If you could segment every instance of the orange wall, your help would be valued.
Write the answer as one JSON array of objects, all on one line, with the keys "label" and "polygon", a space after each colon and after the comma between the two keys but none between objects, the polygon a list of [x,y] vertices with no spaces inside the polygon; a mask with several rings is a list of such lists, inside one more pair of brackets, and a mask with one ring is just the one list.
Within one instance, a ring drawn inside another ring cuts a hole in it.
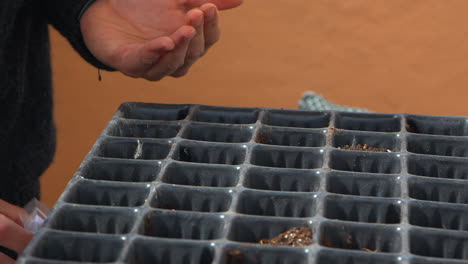
[{"label": "orange wall", "polygon": [[182,79],[169,79],[154,83],[129,78],[117,73],[103,73],[103,82],[97,82],[97,70],[86,64],[56,32],[51,33],[52,41],[55,91],[55,114],[58,130],[58,149],[55,161],[42,178],[43,188],[43,200],[50,205],[54,203],[92,145],[120,104],[125,101],[137,101],[171,103],[189,103],[234,106],[262,106],[286,108],[296,108],[298,100],[306,90],[313,90],[338,103],[364,107],[380,112],[405,112],[425,114],[456,115],[468,115],[467,101],[468,97],[468,23],[466,16],[468,1],[462,0],[389,0],[246,0],[241,8],[222,13],[223,37],[221,42]]}]

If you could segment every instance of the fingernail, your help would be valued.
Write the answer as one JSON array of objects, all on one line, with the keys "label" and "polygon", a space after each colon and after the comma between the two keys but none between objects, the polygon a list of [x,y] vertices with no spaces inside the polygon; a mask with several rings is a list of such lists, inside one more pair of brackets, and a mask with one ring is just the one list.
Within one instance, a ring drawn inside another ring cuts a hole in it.
[{"label": "fingernail", "polygon": [[194,26],[197,27],[201,27],[203,24],[203,17],[201,16],[195,21]]},{"label": "fingernail", "polygon": [[216,7],[212,6],[214,7],[211,7],[208,11],[208,16],[211,18],[209,19],[213,19],[215,17],[216,13]]}]

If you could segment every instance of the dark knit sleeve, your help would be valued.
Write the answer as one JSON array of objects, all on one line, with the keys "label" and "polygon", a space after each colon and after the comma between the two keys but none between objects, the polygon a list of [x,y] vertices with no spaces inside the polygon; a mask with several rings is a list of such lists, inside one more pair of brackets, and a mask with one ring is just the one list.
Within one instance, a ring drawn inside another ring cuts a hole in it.
[{"label": "dark knit sleeve", "polygon": [[64,36],[68,39],[75,50],[87,61],[96,67],[111,71],[115,69],[113,69],[105,65],[93,56],[86,46],[81,33],[79,20],[82,14],[94,1],[92,0],[45,0],[43,6],[47,15],[48,21],[51,24]]}]

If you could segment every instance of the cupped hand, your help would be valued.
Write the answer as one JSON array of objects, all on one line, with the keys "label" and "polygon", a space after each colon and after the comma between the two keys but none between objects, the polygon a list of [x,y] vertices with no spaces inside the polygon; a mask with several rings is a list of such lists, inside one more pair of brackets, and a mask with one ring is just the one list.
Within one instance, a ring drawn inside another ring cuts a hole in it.
[{"label": "cupped hand", "polygon": [[218,41],[220,34],[218,19],[218,10],[233,8],[241,4],[243,0],[98,0],[86,10],[81,19],[81,29],[85,43],[93,55],[103,63],[133,77],[141,77],[150,80],[159,80],[168,75],[179,77],[185,75],[193,63],[199,58],[204,55],[208,48]]},{"label": "cupped hand", "polygon": [[[2,246],[12,250],[18,253],[18,254],[22,253],[32,238],[33,234],[25,229],[22,224],[21,218],[26,218],[27,214],[23,209],[16,206],[10,204],[0,199],[0,246]],[[0,263],[5,264],[12,264],[16,262],[6,255],[0,252]]]}]

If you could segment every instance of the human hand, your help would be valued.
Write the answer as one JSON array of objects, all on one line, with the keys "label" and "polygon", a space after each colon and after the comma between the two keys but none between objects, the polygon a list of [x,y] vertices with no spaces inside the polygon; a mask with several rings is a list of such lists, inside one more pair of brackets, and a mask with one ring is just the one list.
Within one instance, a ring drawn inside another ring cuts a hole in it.
[{"label": "human hand", "polygon": [[166,76],[180,77],[186,74],[193,63],[204,54],[208,48],[218,41],[220,34],[218,19],[218,10],[233,8],[241,4],[243,0],[98,0],[86,10],[81,19],[81,29],[85,43],[93,55],[103,63],[133,77],[140,77],[154,81],[159,80]]},{"label": "human hand", "polygon": [[[26,247],[32,238],[33,234],[25,229],[22,224],[21,218],[25,219],[29,215],[23,209],[8,203],[0,199],[0,246],[2,246],[12,250],[20,254]],[[5,264],[13,264],[16,262],[6,255],[0,252],[0,263]]]}]

